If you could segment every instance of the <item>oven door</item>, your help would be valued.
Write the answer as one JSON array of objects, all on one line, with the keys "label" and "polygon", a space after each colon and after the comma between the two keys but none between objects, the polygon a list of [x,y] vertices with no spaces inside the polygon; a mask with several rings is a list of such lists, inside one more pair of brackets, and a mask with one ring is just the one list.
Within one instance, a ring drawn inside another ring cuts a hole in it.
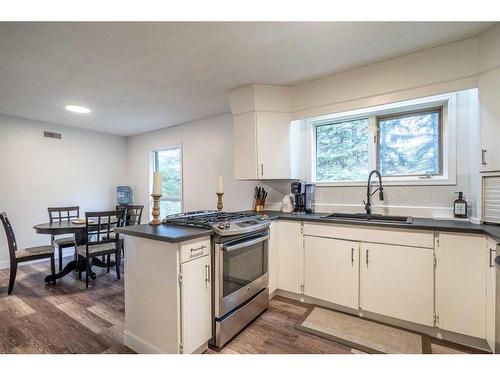
[{"label": "oven door", "polygon": [[256,234],[250,235],[221,243],[216,245],[216,257],[215,261],[216,267],[215,300],[215,318],[221,318],[242,304],[268,286],[268,246],[269,234],[267,230]]}]

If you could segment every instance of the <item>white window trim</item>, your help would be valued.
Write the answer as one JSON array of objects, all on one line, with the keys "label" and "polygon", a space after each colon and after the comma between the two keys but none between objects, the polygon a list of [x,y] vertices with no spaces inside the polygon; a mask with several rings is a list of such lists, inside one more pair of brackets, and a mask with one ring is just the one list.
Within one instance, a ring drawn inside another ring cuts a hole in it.
[{"label": "white window trim", "polygon": [[151,195],[153,190],[153,184],[154,164],[155,162],[154,157],[154,153],[167,150],[174,148],[179,148],[181,157],[180,164],[181,164],[180,189],[180,194],[179,198],[170,196],[162,196],[159,201],[180,201],[180,211],[183,212],[184,211],[183,188],[183,177],[184,167],[183,148],[182,143],[172,144],[167,146],[151,149],[148,152],[148,171],[149,169],[148,187],[149,199],[148,197],[149,207],[149,216],[151,220],[152,218],[153,199]]},{"label": "white window trim", "polygon": [[443,175],[433,176],[429,178],[422,178],[417,176],[393,177],[383,177],[384,186],[432,185],[456,185],[457,172],[456,151],[457,135],[456,137],[457,121],[456,115],[457,107],[457,93],[451,93],[383,105],[312,118],[306,120],[306,130],[309,134],[309,141],[311,145],[309,167],[310,173],[306,178],[318,186],[365,186],[368,179],[357,181],[315,181],[316,171],[316,125],[322,122],[341,121],[359,118],[368,118],[369,122],[368,146],[370,170],[376,169],[376,116],[409,111],[432,108],[439,106],[443,106],[442,119],[442,161]]}]

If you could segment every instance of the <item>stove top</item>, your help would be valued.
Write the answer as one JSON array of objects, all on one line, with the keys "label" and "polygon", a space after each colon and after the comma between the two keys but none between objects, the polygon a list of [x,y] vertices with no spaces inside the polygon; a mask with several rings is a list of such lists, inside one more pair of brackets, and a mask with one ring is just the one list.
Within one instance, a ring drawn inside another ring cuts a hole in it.
[{"label": "stove top", "polygon": [[255,232],[269,228],[269,220],[267,216],[249,212],[223,212],[215,211],[192,211],[168,216],[164,218],[162,222],[166,224],[213,229],[218,234],[224,236],[242,234]]}]

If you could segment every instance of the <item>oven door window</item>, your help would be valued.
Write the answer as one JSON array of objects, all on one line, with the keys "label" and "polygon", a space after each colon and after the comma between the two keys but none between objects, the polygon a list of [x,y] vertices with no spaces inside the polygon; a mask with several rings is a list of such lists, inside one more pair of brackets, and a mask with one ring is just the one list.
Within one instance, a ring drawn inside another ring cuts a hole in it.
[{"label": "oven door window", "polygon": [[223,252],[223,298],[239,290],[264,275],[268,272],[267,259],[267,241],[263,241],[255,244],[232,250],[231,247]]}]

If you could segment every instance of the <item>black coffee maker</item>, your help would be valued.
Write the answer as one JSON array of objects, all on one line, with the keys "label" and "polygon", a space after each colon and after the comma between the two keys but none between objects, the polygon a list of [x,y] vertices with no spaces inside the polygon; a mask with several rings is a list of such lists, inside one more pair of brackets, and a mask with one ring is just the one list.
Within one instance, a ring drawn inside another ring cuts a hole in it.
[{"label": "black coffee maker", "polygon": [[316,186],[313,184],[308,184],[304,182],[291,182],[291,193],[293,196],[293,201],[294,209],[293,213],[297,214],[301,214],[308,213],[306,214],[314,213],[315,199],[315,192]]}]

